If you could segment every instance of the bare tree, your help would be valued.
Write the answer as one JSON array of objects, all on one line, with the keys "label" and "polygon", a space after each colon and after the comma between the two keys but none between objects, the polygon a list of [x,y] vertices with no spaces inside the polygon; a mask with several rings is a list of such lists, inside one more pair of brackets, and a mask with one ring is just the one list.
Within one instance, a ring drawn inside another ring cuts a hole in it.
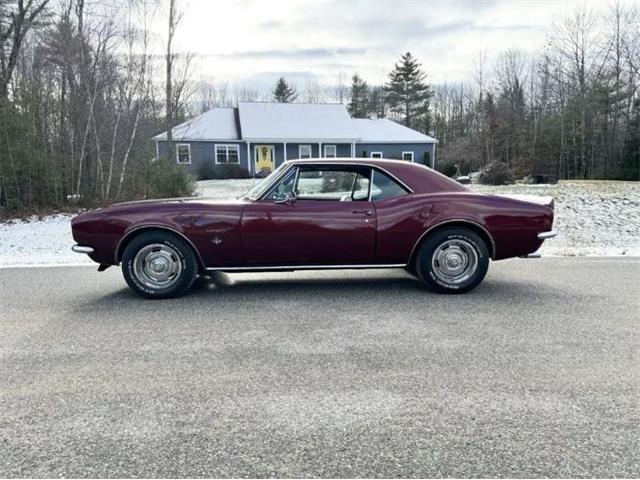
[{"label": "bare tree", "polygon": [[5,98],[8,93],[8,87],[15,69],[23,42],[27,34],[38,18],[44,11],[50,0],[41,0],[37,2],[33,0],[19,0],[16,2],[15,9],[7,11],[9,3],[3,0],[0,3],[0,98]]},{"label": "bare tree", "polygon": [[175,57],[175,53],[173,49],[174,36],[181,16],[176,11],[176,0],[169,0],[169,5],[167,38],[165,59],[166,63],[165,94],[165,123],[167,139],[167,149],[170,160],[175,157],[172,132],[174,117],[173,68]]}]

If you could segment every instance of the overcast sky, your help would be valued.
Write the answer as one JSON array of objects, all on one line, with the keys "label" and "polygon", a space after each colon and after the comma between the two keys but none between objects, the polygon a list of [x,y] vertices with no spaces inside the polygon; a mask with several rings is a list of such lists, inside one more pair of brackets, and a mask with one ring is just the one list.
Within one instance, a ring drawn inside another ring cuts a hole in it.
[{"label": "overcast sky", "polygon": [[[322,84],[336,84],[341,71],[346,78],[357,72],[373,85],[383,83],[387,74],[402,52],[410,51],[420,60],[432,83],[461,80],[468,77],[473,60],[483,50],[491,61],[495,53],[508,48],[516,48],[531,52],[540,51],[554,20],[585,2],[540,0],[536,1],[427,1],[409,0],[311,1],[277,0],[245,1],[209,0],[178,0],[184,15],[178,30],[178,48],[197,53],[197,69],[200,74],[222,81],[261,87],[272,84],[282,74],[301,88],[308,77],[315,76]],[[589,8],[600,11],[608,6],[607,0],[587,2]],[[164,13],[156,17],[156,28],[162,32]]]}]

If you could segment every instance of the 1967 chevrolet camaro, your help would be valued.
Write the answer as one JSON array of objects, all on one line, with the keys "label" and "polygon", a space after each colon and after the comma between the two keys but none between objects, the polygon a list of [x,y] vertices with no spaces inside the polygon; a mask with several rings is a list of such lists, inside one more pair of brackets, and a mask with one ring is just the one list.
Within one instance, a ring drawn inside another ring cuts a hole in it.
[{"label": "1967 chevrolet camaro", "polygon": [[211,271],[286,271],[307,269],[404,268],[438,293],[461,293],[471,290],[481,282],[487,272],[489,260],[533,256],[546,238],[553,237],[553,200],[533,201],[471,192],[464,186],[424,166],[403,161],[363,159],[307,159],[286,162],[240,199],[222,201],[197,198],[128,202],[81,214],[72,220],[74,251],[87,254],[104,269],[121,263],[125,280],[136,293],[148,298],[166,298],[183,294],[199,275]]}]

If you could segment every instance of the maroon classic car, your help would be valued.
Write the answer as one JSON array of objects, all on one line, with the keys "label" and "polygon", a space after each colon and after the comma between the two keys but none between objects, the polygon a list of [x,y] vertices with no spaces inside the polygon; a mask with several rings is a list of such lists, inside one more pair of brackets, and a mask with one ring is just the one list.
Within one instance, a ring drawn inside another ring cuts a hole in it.
[{"label": "maroon classic car", "polygon": [[422,165],[394,160],[363,159],[299,160],[286,162],[241,198],[223,201],[193,198],[121,203],[78,215],[72,222],[74,251],[87,254],[104,269],[121,263],[125,280],[136,293],[148,298],[165,298],[183,294],[199,275],[211,271],[286,271],[307,269],[404,268],[438,293],[461,293],[471,290],[481,282],[487,271],[489,261],[521,256],[534,256],[544,239],[555,236],[552,226],[554,215],[552,201],[534,202],[494,195],[474,193],[452,180]]}]

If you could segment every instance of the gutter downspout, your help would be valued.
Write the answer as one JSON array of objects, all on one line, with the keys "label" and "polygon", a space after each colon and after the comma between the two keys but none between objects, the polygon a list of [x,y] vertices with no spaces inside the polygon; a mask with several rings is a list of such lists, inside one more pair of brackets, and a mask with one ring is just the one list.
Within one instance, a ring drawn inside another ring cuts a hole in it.
[{"label": "gutter downspout", "polygon": [[437,143],[433,143],[433,153],[431,161],[431,168],[435,170],[436,154],[436,149]]}]

